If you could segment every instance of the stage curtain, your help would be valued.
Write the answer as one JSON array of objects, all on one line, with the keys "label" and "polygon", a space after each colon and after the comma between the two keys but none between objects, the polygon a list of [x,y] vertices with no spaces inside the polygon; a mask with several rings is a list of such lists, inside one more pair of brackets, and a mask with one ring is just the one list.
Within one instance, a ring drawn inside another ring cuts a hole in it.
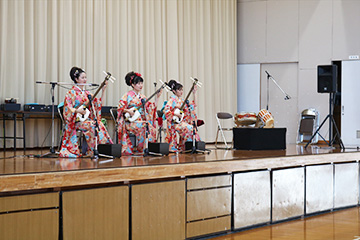
[{"label": "stage curtain", "polygon": [[[205,121],[205,125],[199,128],[202,139],[209,142],[214,142],[217,127],[215,117],[216,111],[227,111],[235,114],[236,108],[236,0],[107,0],[15,0],[0,0],[0,103],[6,98],[18,98],[21,104],[30,103],[51,104],[50,85],[36,83],[36,81],[71,83],[69,73],[71,66],[78,66],[86,70],[89,82],[100,84],[104,78],[103,70],[108,71],[117,79],[114,83],[109,83],[104,101],[104,106],[116,106],[122,95],[130,89],[125,83],[124,78],[127,72],[134,70],[141,73],[145,80],[143,92],[149,97],[155,90],[155,83],[160,79],[165,80],[176,79],[184,85],[184,98],[192,85],[191,77],[197,77],[204,85],[198,89],[198,116]],[[49,120],[27,120],[26,139],[28,147],[51,146],[51,134],[46,137],[51,126]],[[69,85],[55,86],[55,104],[61,103]],[[164,90],[158,108],[162,108],[162,102],[171,95]],[[12,124],[7,124],[7,132],[12,132]],[[18,132],[21,136],[20,123]],[[17,146],[22,146],[20,140]],[[11,140],[6,144],[12,145]]]}]

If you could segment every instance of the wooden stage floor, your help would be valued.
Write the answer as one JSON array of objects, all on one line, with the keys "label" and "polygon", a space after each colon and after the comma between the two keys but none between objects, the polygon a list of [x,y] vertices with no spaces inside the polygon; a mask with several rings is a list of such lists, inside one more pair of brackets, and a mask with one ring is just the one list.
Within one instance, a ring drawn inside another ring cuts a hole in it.
[{"label": "wooden stage floor", "polygon": [[174,154],[172,153],[167,156],[124,156],[112,159],[101,157],[97,160],[86,157],[76,159],[74,158],[61,158],[54,156],[41,156],[48,153],[48,149],[33,149],[24,151],[22,150],[15,151],[9,150],[0,152],[0,175],[14,174],[33,173],[55,172],[73,170],[82,170],[97,169],[114,168],[147,166],[177,164],[199,163],[225,161],[240,160],[252,160],[267,158],[277,158],[281,160],[285,157],[309,156],[338,153],[342,153],[359,152],[359,149],[348,149],[342,150],[338,148],[325,145],[310,145],[306,148],[302,145],[288,144],[286,150],[259,150],[255,151],[239,150],[232,150],[216,149],[213,144],[206,144],[207,149],[211,150],[210,154]]},{"label": "wooden stage floor", "polygon": [[208,144],[206,148],[211,150],[211,154],[170,154],[166,156],[124,156],[112,159],[100,158],[96,160],[89,158],[72,159],[55,157],[51,158],[39,156],[48,152],[49,149],[20,151],[6,151],[0,153],[0,193],[16,191],[62,188],[68,187],[105,184],[120,182],[146,181],[186,177],[191,176],[216,174],[267,169],[283,168],[337,162],[359,161],[360,157],[360,151],[356,149],[349,149],[331,148],[326,145],[310,145],[305,150],[304,145],[289,144],[285,150],[267,150],[257,151],[235,150],[225,150],[215,149],[213,145]]}]

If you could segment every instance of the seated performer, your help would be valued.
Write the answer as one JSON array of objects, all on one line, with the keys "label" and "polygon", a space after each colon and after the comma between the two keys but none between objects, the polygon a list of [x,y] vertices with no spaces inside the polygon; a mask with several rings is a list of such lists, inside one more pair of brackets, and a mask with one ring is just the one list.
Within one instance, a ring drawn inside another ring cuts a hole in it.
[{"label": "seated performer", "polygon": [[[143,154],[144,146],[146,138],[146,132],[148,129],[148,142],[156,142],[156,127],[155,123],[156,117],[156,109],[161,92],[161,90],[156,96],[155,103],[146,102],[146,96],[140,93],[143,87],[143,79],[140,74],[132,71],[125,76],[125,81],[127,85],[132,87],[132,90],[123,95],[119,102],[118,109],[118,136],[119,144],[121,141],[122,147],[122,155],[133,155],[135,152]],[[137,145],[135,150],[129,136],[130,133],[135,134]],[[143,106],[144,102],[146,106]]]},{"label": "seated performer", "polygon": [[[185,150],[185,141],[193,141],[193,124],[197,122],[197,117],[195,112],[196,102],[196,95],[197,87],[195,86],[193,90],[194,101],[184,106],[183,111],[184,116],[183,119],[180,123],[173,122],[173,117],[176,116],[181,119],[181,115],[175,112],[176,109],[180,109],[184,101],[181,97],[183,93],[183,86],[179,83],[174,80],[170,80],[168,84],[174,94],[170,98],[164,108],[166,120],[167,120],[167,128],[165,141],[169,143],[169,152],[177,152]],[[201,140],[196,130],[195,131],[196,142]],[[176,131],[179,136],[179,143],[177,140]]]},{"label": "seated performer", "polygon": [[[78,145],[78,139],[76,133],[77,130],[81,130],[85,136],[88,147],[86,154],[88,156],[92,156],[95,145],[95,129],[96,123],[95,114],[96,112],[97,121],[99,126],[97,141],[98,144],[111,144],[113,143],[105,127],[101,121],[101,111],[102,101],[107,84],[105,84],[102,90],[102,97],[99,99],[96,98],[91,101],[93,106],[88,106],[90,113],[89,118],[83,121],[79,121],[78,114],[84,115],[87,112],[80,106],[87,105],[89,102],[88,96],[92,94],[84,88],[87,81],[85,70],[74,66],[70,71],[70,78],[74,81],[75,85],[66,93],[64,103],[63,116],[66,124],[65,131],[62,141],[60,153],[60,157],[80,157],[81,155]],[[95,110],[95,113],[92,111]]]}]

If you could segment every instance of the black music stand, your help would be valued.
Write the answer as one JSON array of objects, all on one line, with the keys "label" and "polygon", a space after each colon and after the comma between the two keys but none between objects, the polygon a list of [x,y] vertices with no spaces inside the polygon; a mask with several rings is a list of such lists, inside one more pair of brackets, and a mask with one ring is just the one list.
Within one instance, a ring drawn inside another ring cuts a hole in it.
[{"label": "black music stand", "polygon": [[[337,137],[338,137],[339,143],[341,149],[345,149],[345,147],[341,139],[341,136],[338,129],[333,115],[334,105],[334,94],[336,93],[330,92],[329,95],[329,113],[325,118],[318,128],[312,136],[309,141],[305,146],[305,150],[309,144],[310,144],[312,140],[316,135],[317,134],[327,143],[329,147],[333,147],[332,146],[336,138]],[[325,123],[329,118],[329,141],[327,142],[324,138],[319,132],[321,128]],[[332,136],[332,125],[334,125],[336,133],[335,137],[333,139]]]}]

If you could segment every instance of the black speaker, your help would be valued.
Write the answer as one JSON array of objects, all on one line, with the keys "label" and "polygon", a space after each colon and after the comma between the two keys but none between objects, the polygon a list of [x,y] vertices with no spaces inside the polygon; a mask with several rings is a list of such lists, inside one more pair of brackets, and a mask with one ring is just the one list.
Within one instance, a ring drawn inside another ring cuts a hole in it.
[{"label": "black speaker", "polygon": [[336,92],[337,90],[337,66],[335,65],[321,65],[323,66],[318,66],[318,93],[327,93]]},{"label": "black speaker", "polygon": [[[196,149],[203,151],[207,150],[206,149],[205,146],[206,146],[205,142],[201,141],[196,141],[195,144]],[[192,149],[193,145],[193,141],[188,141],[186,142],[185,143],[185,151],[193,150]]]},{"label": "black speaker", "polygon": [[168,155],[169,153],[169,144],[167,143],[155,143],[149,142],[148,145],[148,149],[151,154],[151,152],[155,153],[159,153],[163,155]]},{"label": "black speaker", "polygon": [[121,154],[122,148],[121,144],[99,144],[98,147],[98,152],[101,154],[103,154],[115,157],[121,157]]}]

